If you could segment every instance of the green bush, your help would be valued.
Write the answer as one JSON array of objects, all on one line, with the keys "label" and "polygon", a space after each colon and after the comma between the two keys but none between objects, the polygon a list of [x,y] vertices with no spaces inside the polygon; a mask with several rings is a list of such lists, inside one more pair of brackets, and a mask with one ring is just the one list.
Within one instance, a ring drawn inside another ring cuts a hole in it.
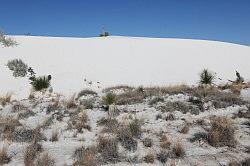
[{"label": "green bush", "polygon": [[39,77],[35,79],[33,79],[35,80],[31,82],[32,87],[33,85],[34,90],[39,91],[43,89],[45,89],[49,87],[50,85],[50,81],[49,77],[45,76],[41,76],[43,77]]}]

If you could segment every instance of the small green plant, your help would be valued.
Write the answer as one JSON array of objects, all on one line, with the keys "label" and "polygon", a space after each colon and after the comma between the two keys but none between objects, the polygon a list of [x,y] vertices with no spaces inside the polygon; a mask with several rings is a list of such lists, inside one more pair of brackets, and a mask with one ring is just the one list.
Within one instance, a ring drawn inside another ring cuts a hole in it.
[{"label": "small green plant", "polygon": [[215,75],[207,69],[204,69],[200,74],[200,84],[211,85],[213,83],[215,79]]},{"label": "small green plant", "polygon": [[112,93],[107,93],[102,99],[104,104],[109,105],[114,104],[116,100],[116,95]]},{"label": "small green plant", "polygon": [[39,77],[35,79],[33,79],[35,80],[31,82],[32,87],[33,85],[34,90],[39,91],[43,89],[45,89],[49,87],[50,85],[50,77],[46,76],[41,76],[43,77]]}]

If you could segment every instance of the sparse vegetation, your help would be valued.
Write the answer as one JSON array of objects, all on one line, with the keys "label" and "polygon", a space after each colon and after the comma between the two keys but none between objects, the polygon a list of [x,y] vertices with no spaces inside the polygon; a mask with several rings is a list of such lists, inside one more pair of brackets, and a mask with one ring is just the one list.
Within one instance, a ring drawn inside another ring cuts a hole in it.
[{"label": "sparse vegetation", "polygon": [[213,146],[217,147],[224,146],[234,147],[236,144],[235,135],[234,137],[235,130],[233,126],[232,125],[232,121],[231,123],[228,119],[220,117],[216,117],[211,120],[211,127],[208,133],[208,143]]},{"label": "sparse vegetation", "polygon": [[35,141],[32,144],[28,145],[25,151],[24,152],[24,162],[25,166],[33,166],[34,164],[35,159],[37,155],[43,151],[42,145],[41,145]]},{"label": "sparse vegetation", "polygon": [[48,153],[47,152],[40,154],[36,160],[35,165],[36,166],[53,166],[55,165],[55,161],[53,157],[50,157],[52,156]]},{"label": "sparse vegetation", "polygon": [[155,158],[154,154],[150,153],[148,154],[144,157],[144,161],[147,163],[154,163]]},{"label": "sparse vegetation", "polygon": [[98,139],[98,143],[97,148],[99,153],[100,153],[103,160],[103,162],[108,162],[115,163],[119,161],[118,144],[118,142],[114,139],[113,138],[99,137]]},{"label": "sparse vegetation", "polygon": [[96,149],[95,147],[91,147],[87,148],[82,147],[75,150],[77,151],[74,152],[74,156],[73,156],[75,160],[73,164],[73,166],[83,166],[81,165],[88,166],[97,166],[98,164],[97,158],[96,155]]},{"label": "sparse vegetation", "polygon": [[146,139],[142,139],[144,140],[142,141],[144,146],[147,147],[152,147],[153,142],[152,139],[148,138],[144,138]]},{"label": "sparse vegetation", "polygon": [[173,145],[173,146],[171,150],[171,154],[173,158],[180,158],[184,156],[185,155],[185,151],[182,144],[178,141]]},{"label": "sparse vegetation", "polygon": [[0,147],[0,165],[8,164],[11,160],[11,156],[8,154],[8,150],[4,145],[1,149]]},{"label": "sparse vegetation", "polygon": [[170,140],[166,135],[162,135],[160,138],[160,147],[163,149],[169,149],[171,144]]}]

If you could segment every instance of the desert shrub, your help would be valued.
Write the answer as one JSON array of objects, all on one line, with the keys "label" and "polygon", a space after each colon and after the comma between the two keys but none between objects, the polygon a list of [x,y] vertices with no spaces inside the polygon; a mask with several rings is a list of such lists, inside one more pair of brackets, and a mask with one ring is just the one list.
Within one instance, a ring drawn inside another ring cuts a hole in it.
[{"label": "desert shrub", "polygon": [[91,95],[95,95],[94,96],[98,94],[94,91],[89,89],[85,89],[83,90],[82,90],[78,93],[77,98],[79,98],[83,96]]},{"label": "desert shrub", "polygon": [[128,126],[131,133],[133,137],[139,138],[140,137],[142,133],[141,128],[141,124],[142,122],[138,119],[136,117],[133,121],[132,119],[132,123],[131,121]]},{"label": "desert shrub", "polygon": [[9,69],[10,70],[13,72],[13,76],[16,77],[25,77],[27,75],[28,65],[25,63],[20,59],[15,59],[11,60],[7,62],[7,66]]},{"label": "desert shrub", "polygon": [[8,153],[8,149],[6,147],[2,147],[1,149],[0,147],[0,165],[8,164],[11,160],[11,157]]},{"label": "desert shrub", "polygon": [[16,102],[12,104],[12,112],[16,113],[17,112],[24,111],[22,110],[27,110],[28,108],[19,102]]},{"label": "desert shrub", "polygon": [[162,135],[160,138],[160,147],[163,149],[168,149],[169,148],[171,144],[170,140],[166,135]]},{"label": "desert shrub", "polygon": [[68,122],[68,127],[71,129],[75,129],[79,132],[83,132],[83,129],[91,130],[91,127],[87,124],[89,119],[87,113],[83,111],[81,112],[80,113],[70,117],[70,120]]},{"label": "desert shrub", "polygon": [[74,95],[71,97],[66,101],[65,102],[66,108],[68,109],[72,109],[77,107],[77,105],[75,99],[75,95]]},{"label": "desert shrub", "polygon": [[102,97],[102,100],[104,104],[109,105],[114,104],[116,101],[116,95],[113,93],[107,93],[106,95]]},{"label": "desert shrub", "polygon": [[166,121],[169,121],[167,120],[172,121],[176,119],[173,113],[168,113],[166,117],[165,118]]},{"label": "desert shrub", "polygon": [[196,133],[190,138],[189,139],[190,142],[193,142],[203,140],[207,141],[208,135],[207,133],[203,132],[198,132]]},{"label": "desert shrub", "polygon": [[35,79],[35,80],[31,82],[32,87],[33,85],[34,90],[39,91],[43,89],[47,89],[50,85],[50,77],[46,76],[42,76]]},{"label": "desert shrub", "polygon": [[160,151],[157,155],[157,160],[158,160],[162,163],[166,163],[169,156],[168,152],[166,151]]},{"label": "desert shrub", "polygon": [[204,69],[200,74],[200,82],[199,80],[200,84],[206,84],[209,85],[207,84],[211,85],[214,81],[215,79],[215,75],[211,72],[206,69]]},{"label": "desert shrub", "polygon": [[243,105],[247,103],[241,98],[237,95],[233,93],[229,92],[225,92],[220,90],[216,88],[208,88],[204,93],[204,89],[199,87],[195,89],[194,90],[191,94],[199,98],[203,98],[205,103],[211,101],[215,107],[216,108],[224,108],[233,105]]},{"label": "desert shrub", "polygon": [[152,147],[153,142],[152,139],[148,138],[146,138],[142,140],[144,146],[147,147]]},{"label": "desert shrub", "polygon": [[32,144],[28,145],[25,151],[24,152],[24,162],[25,166],[32,166],[34,165],[34,161],[37,155],[43,151],[42,145],[35,141]]},{"label": "desert shrub", "polygon": [[4,96],[0,97],[0,103],[3,107],[4,106],[8,103],[10,103],[12,95],[11,93],[8,93]]},{"label": "desert shrub", "polygon": [[119,128],[118,131],[117,137],[121,144],[124,148],[130,151],[136,151],[138,144],[137,140],[133,138],[133,136],[129,127],[127,126],[123,126]]},{"label": "desert shrub", "polygon": [[120,85],[116,86],[110,87],[104,89],[103,92],[106,93],[111,93],[116,90],[120,90],[129,91],[133,90],[135,88],[125,85]]},{"label": "desert shrub", "polygon": [[236,144],[235,135],[234,137],[235,131],[235,130],[231,123],[228,119],[220,117],[216,117],[218,118],[213,118],[211,121],[211,127],[208,133],[208,143],[213,146],[217,147],[224,146],[234,147]]},{"label": "desert shrub", "polygon": [[117,120],[112,118],[106,118],[104,117],[98,121],[97,122],[98,125],[103,126],[104,126],[104,127],[103,131],[105,132],[116,133],[119,127],[119,124]]},{"label": "desert shrub", "polygon": [[141,92],[137,90],[131,90],[124,93],[120,94],[119,93],[116,97],[116,104],[119,105],[133,104],[142,103],[146,97],[146,94],[143,92]]},{"label": "desert shrub", "polygon": [[178,141],[179,142],[176,142],[173,146],[171,150],[171,153],[170,153],[173,158],[179,158],[184,156],[185,155],[185,151],[182,144]]},{"label": "desert shrub", "polygon": [[162,97],[157,96],[153,98],[149,101],[148,105],[149,104],[151,106],[152,106],[158,103],[159,102],[164,102],[164,98]]},{"label": "desert shrub", "polygon": [[1,30],[0,33],[0,44],[5,47],[12,47],[18,45],[18,44],[15,39],[14,39],[10,37],[8,37],[5,35],[4,34]]},{"label": "desert shrub", "polygon": [[144,157],[144,161],[147,163],[154,163],[155,158],[154,154],[150,153],[148,154]]},{"label": "desert shrub", "polygon": [[73,155],[75,162],[74,160],[73,166],[83,166],[81,165],[88,166],[97,166],[98,164],[97,158],[95,152],[96,154],[96,149],[94,147],[90,147],[86,148],[84,147],[83,147],[76,149],[76,151],[74,153],[74,157]]},{"label": "desert shrub", "polygon": [[15,132],[15,130],[18,126],[22,126],[21,125],[18,119],[14,119],[13,117],[9,117],[3,118],[0,117],[0,135],[1,135],[8,140],[11,140],[14,132]]},{"label": "desert shrub", "polygon": [[52,134],[50,140],[51,142],[55,142],[59,140],[59,134],[58,130],[54,130],[53,132],[52,130]]},{"label": "desert shrub", "polygon": [[187,134],[189,130],[190,124],[186,122],[185,122],[181,128],[180,131],[180,133]]},{"label": "desert shrub", "polygon": [[35,129],[30,129],[20,128],[16,130],[12,133],[10,137],[12,141],[19,142],[28,142],[37,141],[46,140],[46,137],[40,132],[40,128],[39,127]]},{"label": "desert shrub", "polygon": [[95,102],[93,98],[88,98],[90,99],[84,99],[80,101],[80,104],[84,106],[85,109],[93,109],[94,105]]},{"label": "desert shrub", "polygon": [[118,141],[117,143],[116,139],[110,138],[100,137],[98,138],[97,149],[99,153],[100,153],[102,158],[105,163],[107,162],[111,162],[114,163],[119,161],[118,145]]},{"label": "desert shrub", "polygon": [[44,153],[40,154],[36,160],[35,165],[36,166],[53,166],[55,165],[55,161],[53,157],[51,155],[46,152],[47,153]]}]

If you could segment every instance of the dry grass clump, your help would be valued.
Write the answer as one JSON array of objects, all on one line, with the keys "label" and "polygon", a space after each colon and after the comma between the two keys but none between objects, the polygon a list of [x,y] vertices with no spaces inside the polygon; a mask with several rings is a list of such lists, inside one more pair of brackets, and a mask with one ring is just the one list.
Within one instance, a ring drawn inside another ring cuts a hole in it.
[{"label": "dry grass clump", "polygon": [[14,132],[15,132],[15,130],[18,126],[22,126],[21,125],[18,119],[16,119],[12,117],[5,117],[7,118],[0,117],[0,137],[1,135],[5,138],[9,140],[11,140]]},{"label": "dry grass clump", "polygon": [[79,98],[83,96],[91,95],[95,96],[98,94],[94,91],[89,89],[85,89],[83,90],[82,90],[78,93],[77,98]]},{"label": "dry grass clump", "polygon": [[7,148],[3,146],[4,147],[0,148],[0,165],[8,164],[11,160],[11,156],[8,154],[8,149]]},{"label": "dry grass clump", "polygon": [[185,122],[179,132],[185,134],[187,134],[189,130],[191,124],[186,122]]},{"label": "dry grass clump", "polygon": [[65,102],[66,108],[68,109],[72,109],[77,107],[77,105],[75,99],[75,95],[74,95],[66,101]]},{"label": "dry grass clump", "polygon": [[35,159],[37,155],[43,151],[42,145],[35,141],[32,144],[28,145],[25,151],[24,152],[24,162],[25,166],[33,166],[34,164]]},{"label": "dry grass clump", "polygon": [[219,117],[211,119],[211,127],[208,133],[208,143],[213,146],[217,147],[224,146],[234,147],[236,144],[235,135],[235,130],[233,126],[232,127],[232,122],[225,118]]},{"label": "dry grass clump", "polygon": [[22,119],[27,118],[31,116],[34,116],[35,114],[32,110],[26,109],[28,110],[24,110],[18,113],[18,119]]},{"label": "dry grass clump", "polygon": [[154,163],[155,157],[156,156],[152,153],[147,154],[144,158],[144,161],[147,163]]},{"label": "dry grass clump", "polygon": [[59,134],[58,130],[54,130],[53,132],[52,130],[52,134],[50,140],[51,142],[55,142],[59,140]]},{"label": "dry grass clump", "polygon": [[138,143],[136,139],[139,138],[140,138],[142,132],[141,129],[141,121],[137,119],[135,119],[130,122],[131,123],[121,125],[118,129],[117,136],[118,140],[120,141],[122,146],[126,149],[131,151],[135,151],[137,148]]},{"label": "dry grass clump", "polygon": [[118,144],[117,140],[113,138],[101,137],[99,137],[97,141],[97,149],[98,151],[101,155],[103,162],[108,163],[108,162],[115,163],[119,161]]},{"label": "dry grass clump", "polygon": [[91,130],[91,128],[88,124],[88,116],[86,112],[84,111],[79,112],[81,113],[71,116],[69,121],[68,124],[69,128],[71,129],[75,129],[79,132],[83,132],[83,129]]},{"label": "dry grass clump", "polygon": [[12,95],[11,93],[7,93],[6,95],[1,97],[0,95],[0,103],[3,107],[4,106],[8,103],[10,103]]},{"label": "dry grass clump", "polygon": [[36,166],[53,166],[55,165],[55,161],[53,157],[51,155],[46,152],[47,153],[44,153],[40,154],[36,160],[35,165]]},{"label": "dry grass clump", "polygon": [[169,156],[168,152],[164,150],[160,151],[157,155],[157,160],[158,160],[162,163],[166,163],[167,160]]},{"label": "dry grass clump", "polygon": [[106,132],[113,133],[117,133],[117,131],[120,125],[118,121],[116,119],[112,118],[106,118],[104,117],[98,121],[97,122],[98,125],[103,126],[104,126],[103,130],[101,131]]},{"label": "dry grass clump", "polygon": [[153,143],[152,139],[150,138],[146,138],[142,140],[144,146],[147,147],[152,147]]},{"label": "dry grass clump", "polygon": [[171,144],[171,140],[165,135],[162,135],[160,138],[160,147],[163,149],[169,149]]},{"label": "dry grass clump", "polygon": [[98,164],[97,158],[96,155],[96,149],[95,147],[91,147],[85,148],[86,147],[82,147],[77,149],[76,150],[74,153],[74,160],[75,160],[73,164],[73,166],[83,166],[81,165],[88,166],[97,166]]},{"label": "dry grass clump", "polygon": [[173,146],[170,153],[173,158],[180,158],[184,156],[185,155],[185,151],[182,144],[178,141],[173,145]]}]

